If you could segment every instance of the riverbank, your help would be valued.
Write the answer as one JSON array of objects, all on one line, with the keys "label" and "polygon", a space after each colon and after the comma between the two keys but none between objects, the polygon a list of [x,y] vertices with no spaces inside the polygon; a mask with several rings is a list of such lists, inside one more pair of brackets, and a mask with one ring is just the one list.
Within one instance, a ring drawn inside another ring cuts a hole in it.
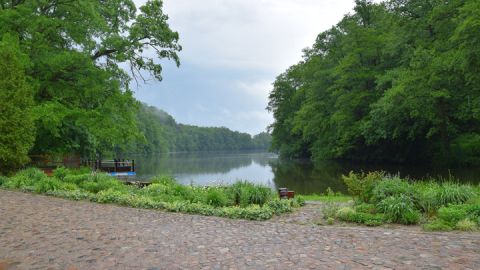
[{"label": "riverbank", "polygon": [[127,269],[292,269],[341,269],[386,268],[409,269],[415,268],[476,269],[480,268],[480,235],[468,233],[427,233],[399,230],[310,226],[287,223],[238,220],[130,208],[85,202],[77,202],[40,195],[0,190],[0,261],[22,269]]}]

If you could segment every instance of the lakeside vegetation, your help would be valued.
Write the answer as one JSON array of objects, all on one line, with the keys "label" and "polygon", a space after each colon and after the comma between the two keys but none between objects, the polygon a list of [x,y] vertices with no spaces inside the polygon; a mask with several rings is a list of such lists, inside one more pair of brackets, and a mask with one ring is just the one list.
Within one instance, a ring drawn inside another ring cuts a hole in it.
[{"label": "lakeside vegetation", "polygon": [[21,171],[9,178],[0,176],[0,188],[11,189],[37,193],[75,200],[85,200],[101,203],[112,203],[124,206],[151,209],[160,209],[172,212],[179,212],[204,215],[255,220],[267,220],[273,216],[292,211],[296,207],[302,206],[305,202],[301,195],[291,200],[279,200],[277,194],[268,187],[253,184],[246,182],[238,182],[230,186],[200,187],[178,184],[172,177],[156,177],[152,179],[152,184],[143,188],[124,184],[117,179],[104,173],[91,173],[88,169],[82,170],[71,170],[60,168],[54,171],[53,177],[46,176],[40,169],[30,168]]},{"label": "lakeside vegetation", "polygon": [[270,98],[268,109],[273,113],[275,120],[272,126],[273,148],[286,157],[307,157],[315,160],[334,159],[423,164],[439,163],[463,166],[480,164],[480,55],[478,51],[480,44],[480,2],[476,0],[429,1],[419,0],[392,0],[379,3],[366,0],[356,0],[355,10],[330,29],[319,34],[313,46],[304,50],[303,60],[277,77]]},{"label": "lakeside vegetation", "polygon": [[352,172],[348,175],[343,177],[354,200],[353,206],[344,206],[338,203],[334,203],[335,194],[331,194],[332,200],[323,207],[322,211],[325,219],[331,224],[336,220],[357,223],[369,226],[378,226],[383,224],[394,223],[406,225],[422,225],[423,229],[429,231],[448,231],[453,230],[474,231],[478,230],[480,223],[480,185],[463,185],[450,181],[439,182],[435,181],[412,181],[380,172],[364,173],[356,174]]}]

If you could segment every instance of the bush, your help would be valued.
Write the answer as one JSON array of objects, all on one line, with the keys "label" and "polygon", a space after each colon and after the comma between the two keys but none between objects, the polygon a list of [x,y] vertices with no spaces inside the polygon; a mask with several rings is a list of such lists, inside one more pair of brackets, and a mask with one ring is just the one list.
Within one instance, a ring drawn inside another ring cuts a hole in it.
[{"label": "bush", "polygon": [[362,203],[360,204],[355,206],[355,211],[358,212],[365,213],[376,214],[377,211],[375,205],[371,204]]},{"label": "bush", "polygon": [[293,207],[297,207],[304,206],[306,203],[306,201],[304,197],[300,195],[297,196],[296,195],[292,201],[292,205]]},{"label": "bush", "polygon": [[431,216],[436,213],[438,209],[443,205],[438,199],[440,193],[442,188],[440,185],[434,182],[418,182],[413,184],[413,189],[415,190],[414,197],[414,202],[417,208]]},{"label": "bush", "polygon": [[282,200],[276,199],[268,202],[266,206],[270,208],[274,213],[275,214],[280,214],[285,213],[293,211],[292,210],[291,202],[287,200]]},{"label": "bush", "polygon": [[358,223],[363,224],[369,226],[378,226],[384,224],[385,220],[385,216],[383,214],[379,214],[361,213],[357,212],[353,209],[349,207],[344,207],[337,212],[337,218],[344,221]]},{"label": "bush", "polygon": [[447,207],[441,207],[438,212],[438,218],[444,221],[450,225],[452,226],[454,225],[461,220],[466,219],[468,214],[467,209],[467,205],[451,205]]},{"label": "bush", "polygon": [[344,207],[342,208],[341,208],[337,211],[336,216],[338,218],[341,220],[347,221],[351,219],[350,217],[356,213],[356,212],[353,208],[349,207]]},{"label": "bush", "polygon": [[90,175],[90,176],[87,181],[84,181],[80,183],[80,187],[83,189],[93,193],[97,193],[103,190],[111,189],[115,190],[122,191],[126,190],[126,186],[118,180],[115,178],[106,174],[102,173],[95,173],[97,174]]},{"label": "bush", "polygon": [[348,176],[342,175],[342,179],[347,186],[349,193],[363,202],[369,202],[372,196],[372,191],[377,182],[381,181],[385,176],[385,172],[371,172],[367,174],[364,173],[356,174],[354,172],[350,172]]},{"label": "bush", "polygon": [[63,167],[58,167],[58,168],[54,170],[53,175],[54,177],[58,178],[58,179],[63,181],[66,176],[70,174],[71,174],[70,170],[62,166]]},{"label": "bush", "polygon": [[211,205],[215,207],[220,207],[227,206],[228,202],[228,199],[225,193],[217,188],[212,188],[208,189],[206,197],[207,204]]},{"label": "bush", "polygon": [[412,186],[405,180],[404,180],[397,177],[393,178],[389,178],[382,181],[377,182],[375,186],[372,191],[372,200],[374,203],[378,203],[390,197],[402,195],[410,198],[414,198],[414,190]]},{"label": "bush", "polygon": [[0,186],[1,186],[8,181],[8,178],[4,176],[0,175]]},{"label": "bush", "polygon": [[456,223],[455,228],[456,229],[463,231],[475,231],[477,228],[477,224],[469,219],[467,218],[462,220],[461,220]]},{"label": "bush", "polygon": [[89,181],[92,174],[90,173],[86,174],[76,174],[66,175],[62,180],[63,182],[72,183],[78,185],[80,185],[82,182]]},{"label": "bush", "polygon": [[62,182],[55,178],[51,178],[47,177],[35,183],[35,191],[39,193],[45,193],[48,191],[52,191],[59,190],[63,189],[63,185],[64,186]]},{"label": "bush", "polygon": [[324,219],[333,218],[337,215],[337,213],[340,209],[341,208],[341,204],[340,203],[332,202],[326,202],[322,205],[321,210],[322,214]]},{"label": "bush", "polygon": [[240,182],[235,184],[229,188],[227,192],[231,192],[232,196],[232,201],[233,201],[243,207],[253,204],[256,204],[262,206],[274,197],[272,190],[268,187],[253,184],[245,182]]},{"label": "bush", "polygon": [[401,223],[406,225],[411,224],[417,224],[419,221],[421,216],[419,212],[415,210],[411,198],[402,194],[403,195],[390,196],[383,200],[377,205],[377,209],[381,212],[385,214],[386,218],[391,222]]},{"label": "bush", "polygon": [[36,168],[30,168],[20,171],[12,177],[7,180],[3,185],[8,188],[21,188],[30,187],[34,186],[37,182],[41,181],[47,178],[47,177],[44,173],[44,172]]},{"label": "bush", "polygon": [[474,197],[475,193],[474,194],[474,189],[470,186],[464,185],[460,185],[455,183],[449,182],[445,182],[447,183],[443,183],[441,190],[438,195],[438,200],[441,205],[456,204],[461,204],[466,202],[470,199]]}]

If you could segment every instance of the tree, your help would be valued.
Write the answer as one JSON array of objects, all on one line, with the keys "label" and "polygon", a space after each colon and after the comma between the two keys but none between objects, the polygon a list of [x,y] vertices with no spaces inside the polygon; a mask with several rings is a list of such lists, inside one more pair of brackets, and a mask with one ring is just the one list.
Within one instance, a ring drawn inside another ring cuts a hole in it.
[{"label": "tree", "polygon": [[30,110],[33,104],[33,95],[32,88],[29,86],[25,72],[25,68],[29,65],[27,56],[20,52],[18,41],[13,38],[9,35],[4,35],[0,43],[0,75],[0,110],[0,172],[4,173],[20,167],[29,161],[28,153],[34,142],[35,134],[33,119]]},{"label": "tree", "polygon": [[441,1],[433,0],[392,0],[378,4],[365,0],[357,0],[353,14],[346,15],[337,25],[319,35],[312,48],[306,49],[303,61],[293,66],[277,78],[270,96],[269,109],[274,113],[275,121],[272,127],[273,147],[288,157],[310,157],[314,159],[344,159],[369,161],[418,162],[424,163],[441,162],[472,164],[480,162],[480,120],[479,115],[480,87],[480,59],[478,51],[480,30],[478,1],[470,0]]},{"label": "tree", "polygon": [[[136,124],[136,112],[139,106],[129,87],[131,77],[135,80],[147,80],[146,73],[161,81],[161,67],[159,60],[170,59],[179,64],[177,52],[181,50],[178,33],[171,30],[167,22],[168,16],[162,12],[162,0],[150,0],[138,9],[132,0],[82,0],[30,1],[18,0],[16,1],[0,1],[0,33],[8,33],[18,37],[21,51],[30,57],[31,64],[25,68],[25,74],[32,79],[30,83],[34,88],[36,136],[34,148],[30,152],[39,153],[60,153],[73,152],[92,157],[96,153],[107,154],[125,150],[126,146],[143,137]],[[129,75],[121,66],[131,71]]]}]

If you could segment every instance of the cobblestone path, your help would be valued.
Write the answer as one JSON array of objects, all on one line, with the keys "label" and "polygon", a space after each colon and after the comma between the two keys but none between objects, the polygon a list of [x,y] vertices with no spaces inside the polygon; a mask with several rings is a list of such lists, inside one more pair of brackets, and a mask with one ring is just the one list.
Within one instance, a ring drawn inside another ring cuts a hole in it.
[{"label": "cobblestone path", "polygon": [[170,269],[370,269],[394,268],[399,269],[480,269],[480,233],[426,233],[402,230],[327,227],[275,222],[255,222],[161,212],[82,202],[77,202],[43,196],[0,190],[0,269]]}]

